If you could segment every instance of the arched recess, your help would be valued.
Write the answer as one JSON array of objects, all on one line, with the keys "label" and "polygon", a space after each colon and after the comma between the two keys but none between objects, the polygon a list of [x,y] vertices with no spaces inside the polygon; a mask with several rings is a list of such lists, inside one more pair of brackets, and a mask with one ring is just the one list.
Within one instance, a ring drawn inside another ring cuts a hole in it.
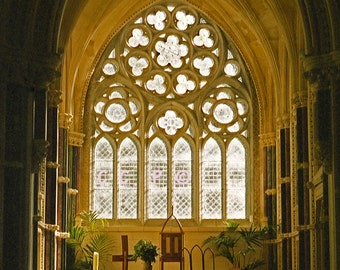
[{"label": "arched recess", "polygon": [[[266,5],[260,4],[264,1],[254,1],[251,5],[245,1],[223,1],[218,0],[206,2],[202,5],[201,1],[188,1],[216,21],[221,28],[228,34],[241,53],[251,73],[259,99],[261,110],[261,118],[266,117],[266,121],[275,124],[275,119],[269,118],[276,113],[275,108],[278,98],[282,103],[281,92],[287,93],[287,89],[282,89],[280,83],[283,79],[281,73],[288,66],[280,66],[278,56],[283,46],[290,59],[295,56],[292,29],[299,22],[287,23],[290,19],[283,15],[286,10],[292,10],[296,7],[287,7],[276,4]],[[82,113],[86,91],[92,71],[105,47],[114,34],[132,17],[139,11],[158,1],[122,1],[118,3],[108,3],[104,1],[88,1],[80,13],[66,45],[64,53],[64,69],[67,73],[63,79],[62,85],[65,90],[64,109],[75,116],[74,130],[82,131]]]},{"label": "arched recess", "polygon": [[[291,18],[284,15],[297,8],[293,5],[285,5],[274,2],[270,4],[259,1],[237,1],[227,1],[218,0],[201,3],[201,1],[180,1],[191,4],[215,20],[221,28],[230,38],[241,54],[250,73],[258,99],[259,109],[259,134],[275,133],[276,127],[277,115],[289,114],[289,104],[291,87],[296,87],[290,80],[290,76],[296,72],[295,66],[296,62],[290,60],[296,56],[296,44],[292,42],[294,25],[299,23],[294,16],[294,22],[289,23]],[[73,115],[74,119],[72,129],[77,132],[86,133],[87,127],[83,125],[83,116],[86,93],[95,66],[108,43],[117,32],[123,27],[125,23],[137,13],[158,1],[122,1],[115,3],[104,1],[89,1],[84,7],[75,23],[65,48],[62,84],[64,91],[64,102],[62,110]],[[82,196],[82,204],[87,205],[86,196]],[[254,165],[258,164],[260,160],[255,160]],[[90,164],[83,164],[88,168]],[[280,60],[284,64],[279,64]]]}]

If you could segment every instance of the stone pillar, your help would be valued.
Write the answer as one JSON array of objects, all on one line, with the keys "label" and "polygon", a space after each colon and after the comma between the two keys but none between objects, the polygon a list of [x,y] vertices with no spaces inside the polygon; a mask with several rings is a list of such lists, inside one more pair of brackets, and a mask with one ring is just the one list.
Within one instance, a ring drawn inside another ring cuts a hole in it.
[{"label": "stone pillar", "polygon": [[332,77],[332,93],[331,97],[332,107],[332,113],[331,118],[333,130],[332,131],[332,139],[333,143],[332,148],[332,167],[333,175],[332,180],[329,186],[329,190],[333,190],[332,194],[330,194],[330,203],[334,204],[334,209],[332,209],[332,204],[330,208],[331,213],[334,213],[334,218],[331,217],[330,222],[331,226],[330,227],[331,241],[331,245],[334,245],[334,256],[336,256],[336,263],[332,269],[338,269],[340,266],[340,256],[337,255],[340,253],[340,230],[339,226],[340,222],[340,159],[340,138],[339,140],[340,132],[340,66],[340,54],[338,53],[337,61],[337,65],[334,67]]},{"label": "stone pillar", "polygon": [[69,163],[68,159],[69,153],[68,149],[69,149],[68,141],[69,133],[69,129],[72,123],[73,117],[71,114],[63,113],[59,113],[59,143],[58,154],[60,162],[60,167],[58,173],[58,185],[57,208],[57,222],[60,231],[56,232],[57,240],[57,251],[58,257],[57,264],[57,269],[66,269],[66,264],[67,248],[65,239],[68,235],[69,228],[68,227],[68,217],[67,213],[68,207],[68,197],[67,193],[68,187],[70,181],[69,174]]},{"label": "stone pillar", "polygon": [[[310,127],[310,159],[312,162],[310,179],[317,179],[317,173],[321,171],[325,174],[322,178],[324,191],[323,196],[322,213],[326,213],[323,219],[323,224],[327,223],[327,229],[324,233],[329,233],[329,238],[322,243],[329,252],[329,257],[330,269],[338,269],[340,266],[340,259],[338,255],[340,251],[340,230],[337,225],[340,221],[340,170],[339,166],[340,162],[340,146],[338,138],[340,130],[339,126],[340,108],[339,92],[340,90],[339,68],[340,64],[340,54],[337,50],[328,54],[310,57],[305,59],[305,68],[307,77],[309,84],[309,96],[311,116],[309,121]],[[316,245],[323,245],[317,242]]]},{"label": "stone pillar", "polygon": [[46,110],[46,100],[44,95],[50,83],[55,80],[58,74],[56,70],[59,65],[59,56],[55,55],[34,57],[28,53],[24,54],[5,47],[0,47],[0,116],[1,120],[0,137],[0,227],[0,259],[3,269],[37,269],[37,261],[36,256],[37,248],[36,220],[41,220],[38,212],[37,199],[38,182],[35,176],[44,162],[47,152],[47,143],[45,137],[45,124],[44,107]]},{"label": "stone pillar", "polygon": [[[261,176],[262,174],[262,187],[261,194],[263,194],[261,200],[261,224],[267,224],[270,226],[277,226],[277,185],[276,162],[277,164],[276,155],[276,135],[274,131],[273,133],[263,134],[260,135],[260,153],[263,166]],[[266,246],[266,257],[268,268],[273,270],[278,269],[278,258],[281,258],[278,255],[278,243],[271,243]],[[277,238],[275,235],[273,237]]]},{"label": "stone pillar", "polygon": [[292,101],[292,110],[291,114],[292,124],[292,137],[291,141],[292,149],[291,154],[292,158],[291,169],[292,191],[292,204],[291,208],[292,214],[292,232],[294,237],[293,239],[292,246],[293,262],[292,269],[299,269],[299,260],[304,257],[299,256],[301,247],[304,249],[305,244],[299,241],[299,235],[302,235],[305,240],[304,235],[309,232],[304,230],[304,216],[305,209],[309,210],[308,207],[309,204],[307,187],[305,187],[305,183],[307,183],[309,179],[309,166],[308,159],[309,161],[308,148],[308,94],[307,90],[295,92]]},{"label": "stone pillar", "polygon": [[[57,216],[58,182],[58,170],[60,166],[58,159],[59,128],[58,125],[58,106],[61,101],[61,91],[54,85],[52,85],[47,92],[48,103],[47,114],[47,139],[50,145],[48,149],[46,177],[46,187],[45,202],[46,206],[45,211],[45,222],[51,225],[55,229],[49,230],[45,233],[45,265],[46,269],[56,269],[57,246],[55,234],[59,227],[57,223]],[[54,164],[51,166],[48,164]]]}]

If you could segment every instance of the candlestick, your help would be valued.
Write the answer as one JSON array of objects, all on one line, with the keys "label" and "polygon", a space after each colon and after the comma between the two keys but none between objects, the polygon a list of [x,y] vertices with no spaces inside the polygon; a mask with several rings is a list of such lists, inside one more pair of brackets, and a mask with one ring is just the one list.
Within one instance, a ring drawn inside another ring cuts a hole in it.
[{"label": "candlestick", "polygon": [[93,255],[93,270],[98,270],[99,268],[99,254],[98,252],[94,252]]}]

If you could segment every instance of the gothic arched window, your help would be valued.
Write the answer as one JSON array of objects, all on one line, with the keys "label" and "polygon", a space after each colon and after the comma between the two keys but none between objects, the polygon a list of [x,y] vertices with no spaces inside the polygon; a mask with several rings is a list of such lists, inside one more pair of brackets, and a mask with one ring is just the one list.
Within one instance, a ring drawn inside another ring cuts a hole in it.
[{"label": "gothic arched window", "polygon": [[183,219],[223,219],[227,218],[242,219],[247,217],[249,183],[251,176],[249,169],[250,165],[252,109],[247,74],[238,53],[218,26],[210,19],[191,6],[182,4],[169,4],[165,2],[153,6],[143,11],[120,30],[110,42],[99,61],[91,81],[88,95],[91,105],[90,119],[91,133],[91,207],[101,213],[102,217],[113,219],[165,219],[173,209],[175,217]]}]

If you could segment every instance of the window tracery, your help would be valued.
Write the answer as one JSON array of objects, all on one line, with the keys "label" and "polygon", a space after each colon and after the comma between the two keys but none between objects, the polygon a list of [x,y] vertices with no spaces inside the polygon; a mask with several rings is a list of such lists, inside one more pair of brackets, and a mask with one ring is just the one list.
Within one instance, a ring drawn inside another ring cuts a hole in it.
[{"label": "window tracery", "polygon": [[[91,189],[92,193],[91,202],[93,208],[102,213],[103,217],[117,219],[153,219],[166,218],[173,205],[176,217],[184,219],[195,219],[247,218],[247,188],[249,181],[249,141],[251,114],[251,102],[246,83],[246,74],[236,50],[231,46],[223,32],[209,19],[190,6],[165,3],[148,8],[124,27],[113,39],[101,59],[92,79],[93,112],[91,120],[94,128],[92,144],[94,149]],[[105,193],[102,186],[97,183],[105,183]],[[144,200],[146,207],[138,204]],[[199,211],[199,217],[195,216]]]}]

